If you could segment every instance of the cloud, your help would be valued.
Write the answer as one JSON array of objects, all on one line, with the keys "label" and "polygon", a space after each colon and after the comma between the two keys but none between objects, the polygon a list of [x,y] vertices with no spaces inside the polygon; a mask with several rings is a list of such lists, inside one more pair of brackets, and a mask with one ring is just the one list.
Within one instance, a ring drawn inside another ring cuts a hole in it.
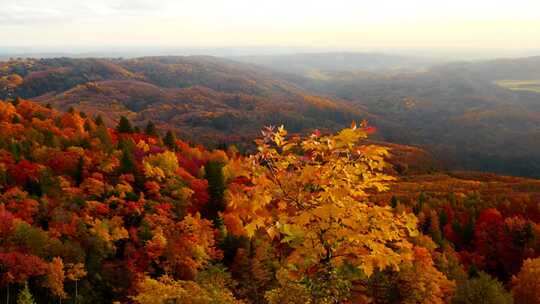
[{"label": "cloud", "polygon": [[0,0],[0,24],[5,24],[20,25],[41,23],[58,22],[72,20],[93,19],[105,17],[143,16],[150,14],[157,14],[166,10],[172,2],[167,0],[162,1],[148,0],[99,0],[87,1],[81,0],[77,1],[67,0],[50,0],[46,1],[40,0]]},{"label": "cloud", "polygon": [[31,23],[48,21],[55,20],[63,18],[63,13],[59,10],[53,8],[39,7],[34,7],[22,4],[23,3],[8,3],[0,2],[0,23],[4,24],[15,23]]},{"label": "cloud", "polygon": [[166,7],[167,3],[166,1],[144,0],[118,0],[116,1],[112,1],[108,2],[111,9],[123,12],[129,11],[130,12],[144,12],[160,10]]}]

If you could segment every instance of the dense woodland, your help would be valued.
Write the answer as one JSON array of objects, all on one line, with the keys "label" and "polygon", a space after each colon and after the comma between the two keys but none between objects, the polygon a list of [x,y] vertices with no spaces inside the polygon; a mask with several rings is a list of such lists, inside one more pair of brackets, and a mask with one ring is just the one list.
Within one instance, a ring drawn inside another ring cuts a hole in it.
[{"label": "dense woodland", "polygon": [[420,146],[431,153],[449,169],[488,171],[520,176],[539,177],[540,167],[540,93],[533,91],[513,91],[498,85],[501,80],[533,81],[540,78],[540,57],[445,64],[433,66],[431,60],[380,54],[329,53],[234,58],[265,67],[220,58],[201,56],[179,57],[150,57],[126,59],[74,59],[70,58],[14,59],[0,63],[0,98],[31,98],[45,105],[49,103],[55,108],[65,110],[74,107],[91,115],[101,115],[107,126],[113,127],[121,116],[127,117],[142,129],[150,119],[161,132],[171,130],[185,139],[212,147],[233,143],[243,150],[258,136],[261,126],[285,124],[291,132],[308,132],[316,128],[334,132],[348,125],[351,120],[367,119],[380,130],[375,135],[379,139],[400,144]]},{"label": "dense woodland", "polygon": [[[415,148],[376,144],[366,138],[376,131],[364,122],[334,133],[316,130],[305,136],[290,134],[283,128],[265,128],[256,143],[256,152],[242,156],[232,144],[225,150],[209,150],[176,138],[174,132],[162,132],[151,122],[136,128],[128,118],[122,116],[112,128],[105,125],[104,118],[73,109],[63,112],[18,97],[0,103],[0,295],[2,303],[286,303],[540,303],[540,181],[474,172],[441,172],[422,165],[426,154]],[[21,80],[13,76],[8,81],[15,84]]]},{"label": "dense woodland", "polygon": [[101,115],[108,126],[114,126],[121,116],[125,116],[142,129],[150,119],[160,131],[171,130],[184,138],[211,146],[227,143],[241,144],[252,141],[259,133],[261,126],[273,124],[286,124],[291,131],[298,132],[317,128],[335,131],[360,118],[371,119],[369,115],[344,103],[311,94],[295,85],[275,77],[272,73],[260,68],[213,57],[194,56],[190,57],[153,57],[130,59],[76,59],[66,58],[38,59],[15,59],[0,63],[0,98],[30,98],[44,105],[50,104],[55,108],[65,110],[74,107],[92,115]]},{"label": "dense woodland", "polygon": [[[411,69],[405,70],[398,69],[374,70],[347,68],[347,61],[333,69],[317,70],[285,78],[312,92],[316,92],[349,101],[351,105],[362,108],[378,118],[377,125],[385,140],[408,145],[420,145],[429,151],[451,168],[497,172],[519,176],[540,177],[540,139],[540,94],[536,91],[513,91],[496,84],[501,80],[531,81],[540,79],[540,57],[504,59],[481,62],[461,62],[428,67],[418,64],[418,70]],[[266,62],[253,61],[269,66]]]}]

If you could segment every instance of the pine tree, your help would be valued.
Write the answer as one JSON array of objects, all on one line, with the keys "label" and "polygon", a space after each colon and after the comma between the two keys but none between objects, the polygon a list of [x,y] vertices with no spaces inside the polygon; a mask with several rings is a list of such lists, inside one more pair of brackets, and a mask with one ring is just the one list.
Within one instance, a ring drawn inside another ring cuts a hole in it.
[{"label": "pine tree", "polygon": [[25,285],[23,289],[19,292],[17,299],[17,304],[35,304],[34,298],[33,297],[30,291],[27,283],[25,283]]},{"label": "pine tree", "polygon": [[222,169],[223,165],[222,163],[210,161],[205,167],[205,178],[208,182],[208,192],[210,196],[210,201],[207,203],[203,212],[204,217],[209,219],[216,220],[218,217],[219,212],[225,210],[224,197],[225,187],[225,182]]},{"label": "pine tree", "polygon": [[97,115],[95,118],[95,124],[99,126],[104,125],[104,123],[103,119],[101,115]]},{"label": "pine tree", "polygon": [[164,138],[164,144],[170,149],[174,151],[176,151],[176,138],[174,134],[169,129],[166,134]]},{"label": "pine tree", "polygon": [[86,120],[85,121],[83,126],[85,131],[89,132],[92,131],[92,127],[88,119]]},{"label": "pine tree", "polygon": [[120,160],[120,164],[119,171],[120,174],[132,174],[135,180],[135,188],[139,190],[144,189],[145,177],[143,172],[139,168],[135,159],[133,152],[133,147],[134,143],[131,141],[123,140],[119,142],[118,148],[122,151],[122,156]]},{"label": "pine tree", "polygon": [[392,196],[390,204],[392,208],[396,208],[398,203],[398,201],[396,197],[394,196]]},{"label": "pine tree", "polygon": [[128,144],[124,141],[119,142],[119,147],[122,152],[122,156],[120,162],[119,172],[122,174],[127,174],[131,173],[131,174],[135,173],[136,167],[136,162],[133,154],[131,149]]},{"label": "pine tree", "polygon": [[145,130],[145,134],[151,136],[157,136],[157,130],[155,124],[151,121],[149,121],[146,126]]},{"label": "pine tree", "polygon": [[76,183],[77,186],[79,186],[82,182],[84,178],[84,160],[83,156],[80,156],[78,161],[76,169],[74,175],[74,179]]},{"label": "pine tree", "polygon": [[120,133],[133,133],[133,128],[130,122],[125,116],[121,116],[120,120],[116,128],[116,130]]},{"label": "pine tree", "polygon": [[17,97],[13,99],[12,98],[11,102],[16,108],[19,104],[21,100],[19,97]]},{"label": "pine tree", "polygon": [[101,144],[103,150],[109,153],[112,152],[113,148],[114,148],[113,145],[112,140],[108,131],[107,127],[106,127],[102,124],[103,125],[98,125],[95,135],[100,140]]}]

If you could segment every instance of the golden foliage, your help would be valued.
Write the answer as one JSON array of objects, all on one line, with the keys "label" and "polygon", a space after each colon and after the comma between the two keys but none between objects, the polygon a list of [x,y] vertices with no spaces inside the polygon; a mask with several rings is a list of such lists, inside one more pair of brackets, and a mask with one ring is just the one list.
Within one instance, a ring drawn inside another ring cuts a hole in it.
[{"label": "golden foliage", "polygon": [[176,154],[170,151],[165,151],[165,152],[158,154],[146,156],[143,161],[143,165],[145,174],[148,178],[154,178],[158,180],[161,180],[167,177],[174,175],[179,168],[178,160]]},{"label": "golden foliage", "polygon": [[234,299],[231,292],[223,288],[214,288],[192,281],[178,281],[166,275],[157,280],[149,277],[145,277],[138,287],[138,295],[131,297],[136,303],[143,304],[165,304],[169,303],[188,304],[208,304],[212,303],[229,304],[241,304],[242,302]]},{"label": "golden foliage", "polygon": [[529,259],[525,260],[522,267],[520,271],[517,275],[512,278],[512,292],[516,304],[540,303],[540,257],[535,259]]},{"label": "golden foliage", "polygon": [[239,232],[238,221],[243,224],[243,232],[248,238],[263,233],[270,239],[278,240],[292,249],[282,265],[289,270],[290,275],[301,277],[306,275],[315,268],[324,269],[335,269],[347,264],[359,269],[368,276],[376,269],[392,268],[397,270],[401,262],[413,260],[412,246],[407,237],[417,235],[415,216],[410,214],[394,214],[390,208],[375,206],[368,203],[369,191],[383,191],[387,189],[387,182],[394,179],[381,172],[385,167],[384,157],[389,153],[385,148],[374,146],[359,146],[358,142],[368,136],[364,129],[354,126],[343,130],[336,135],[322,136],[315,134],[304,140],[297,138],[287,139],[287,133],[282,126],[276,130],[269,129],[264,132],[265,138],[258,141],[258,153],[245,162],[232,162],[228,165],[237,167],[225,169],[228,174],[236,174],[235,178],[244,178],[250,182],[233,184],[228,191],[228,207],[224,214],[225,224],[232,224],[229,230]]}]

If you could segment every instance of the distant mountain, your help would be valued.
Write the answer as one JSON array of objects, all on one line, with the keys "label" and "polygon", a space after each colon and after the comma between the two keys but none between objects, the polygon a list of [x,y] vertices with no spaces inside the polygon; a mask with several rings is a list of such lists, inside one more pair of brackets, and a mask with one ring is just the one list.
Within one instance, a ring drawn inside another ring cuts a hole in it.
[{"label": "distant mountain", "polygon": [[[360,107],[381,118],[380,132],[389,141],[405,144],[420,145],[425,147],[447,163],[450,167],[468,169],[493,171],[528,176],[540,176],[540,99],[540,95],[533,86],[530,90],[511,90],[499,84],[501,80],[518,80],[534,85],[540,77],[540,57],[454,63],[435,66],[424,71],[411,72],[395,71],[338,70],[343,66],[327,67],[329,71],[318,73],[317,77],[292,75],[287,76],[288,80],[310,91],[349,101],[351,105]],[[288,72],[295,73],[296,69],[292,67]],[[278,64],[276,70],[283,70]]]},{"label": "distant mountain", "polygon": [[22,83],[14,87],[5,86],[0,92],[0,98],[16,97],[31,98],[60,109],[76,108],[92,115],[101,114],[111,125],[123,114],[139,125],[144,126],[148,120],[154,121],[159,128],[175,130],[185,138],[205,142],[239,141],[243,138],[253,138],[264,125],[286,124],[294,133],[319,128],[333,130],[348,125],[351,121],[365,118],[377,120],[361,109],[336,100],[313,95],[293,84],[278,77],[274,73],[261,68],[224,59],[204,56],[186,57],[151,57],[131,59],[76,59],[66,58],[13,60],[0,65],[0,77],[18,75],[22,77]]},{"label": "distant mountain", "polygon": [[360,70],[369,71],[392,70],[415,70],[423,69],[439,62],[439,60],[420,57],[406,56],[378,53],[362,53],[346,52],[338,53],[334,52],[332,53],[308,53],[275,55],[243,56],[233,57],[232,59],[239,61],[258,65],[273,69],[277,71],[316,77],[319,72],[338,71],[353,71]]}]

